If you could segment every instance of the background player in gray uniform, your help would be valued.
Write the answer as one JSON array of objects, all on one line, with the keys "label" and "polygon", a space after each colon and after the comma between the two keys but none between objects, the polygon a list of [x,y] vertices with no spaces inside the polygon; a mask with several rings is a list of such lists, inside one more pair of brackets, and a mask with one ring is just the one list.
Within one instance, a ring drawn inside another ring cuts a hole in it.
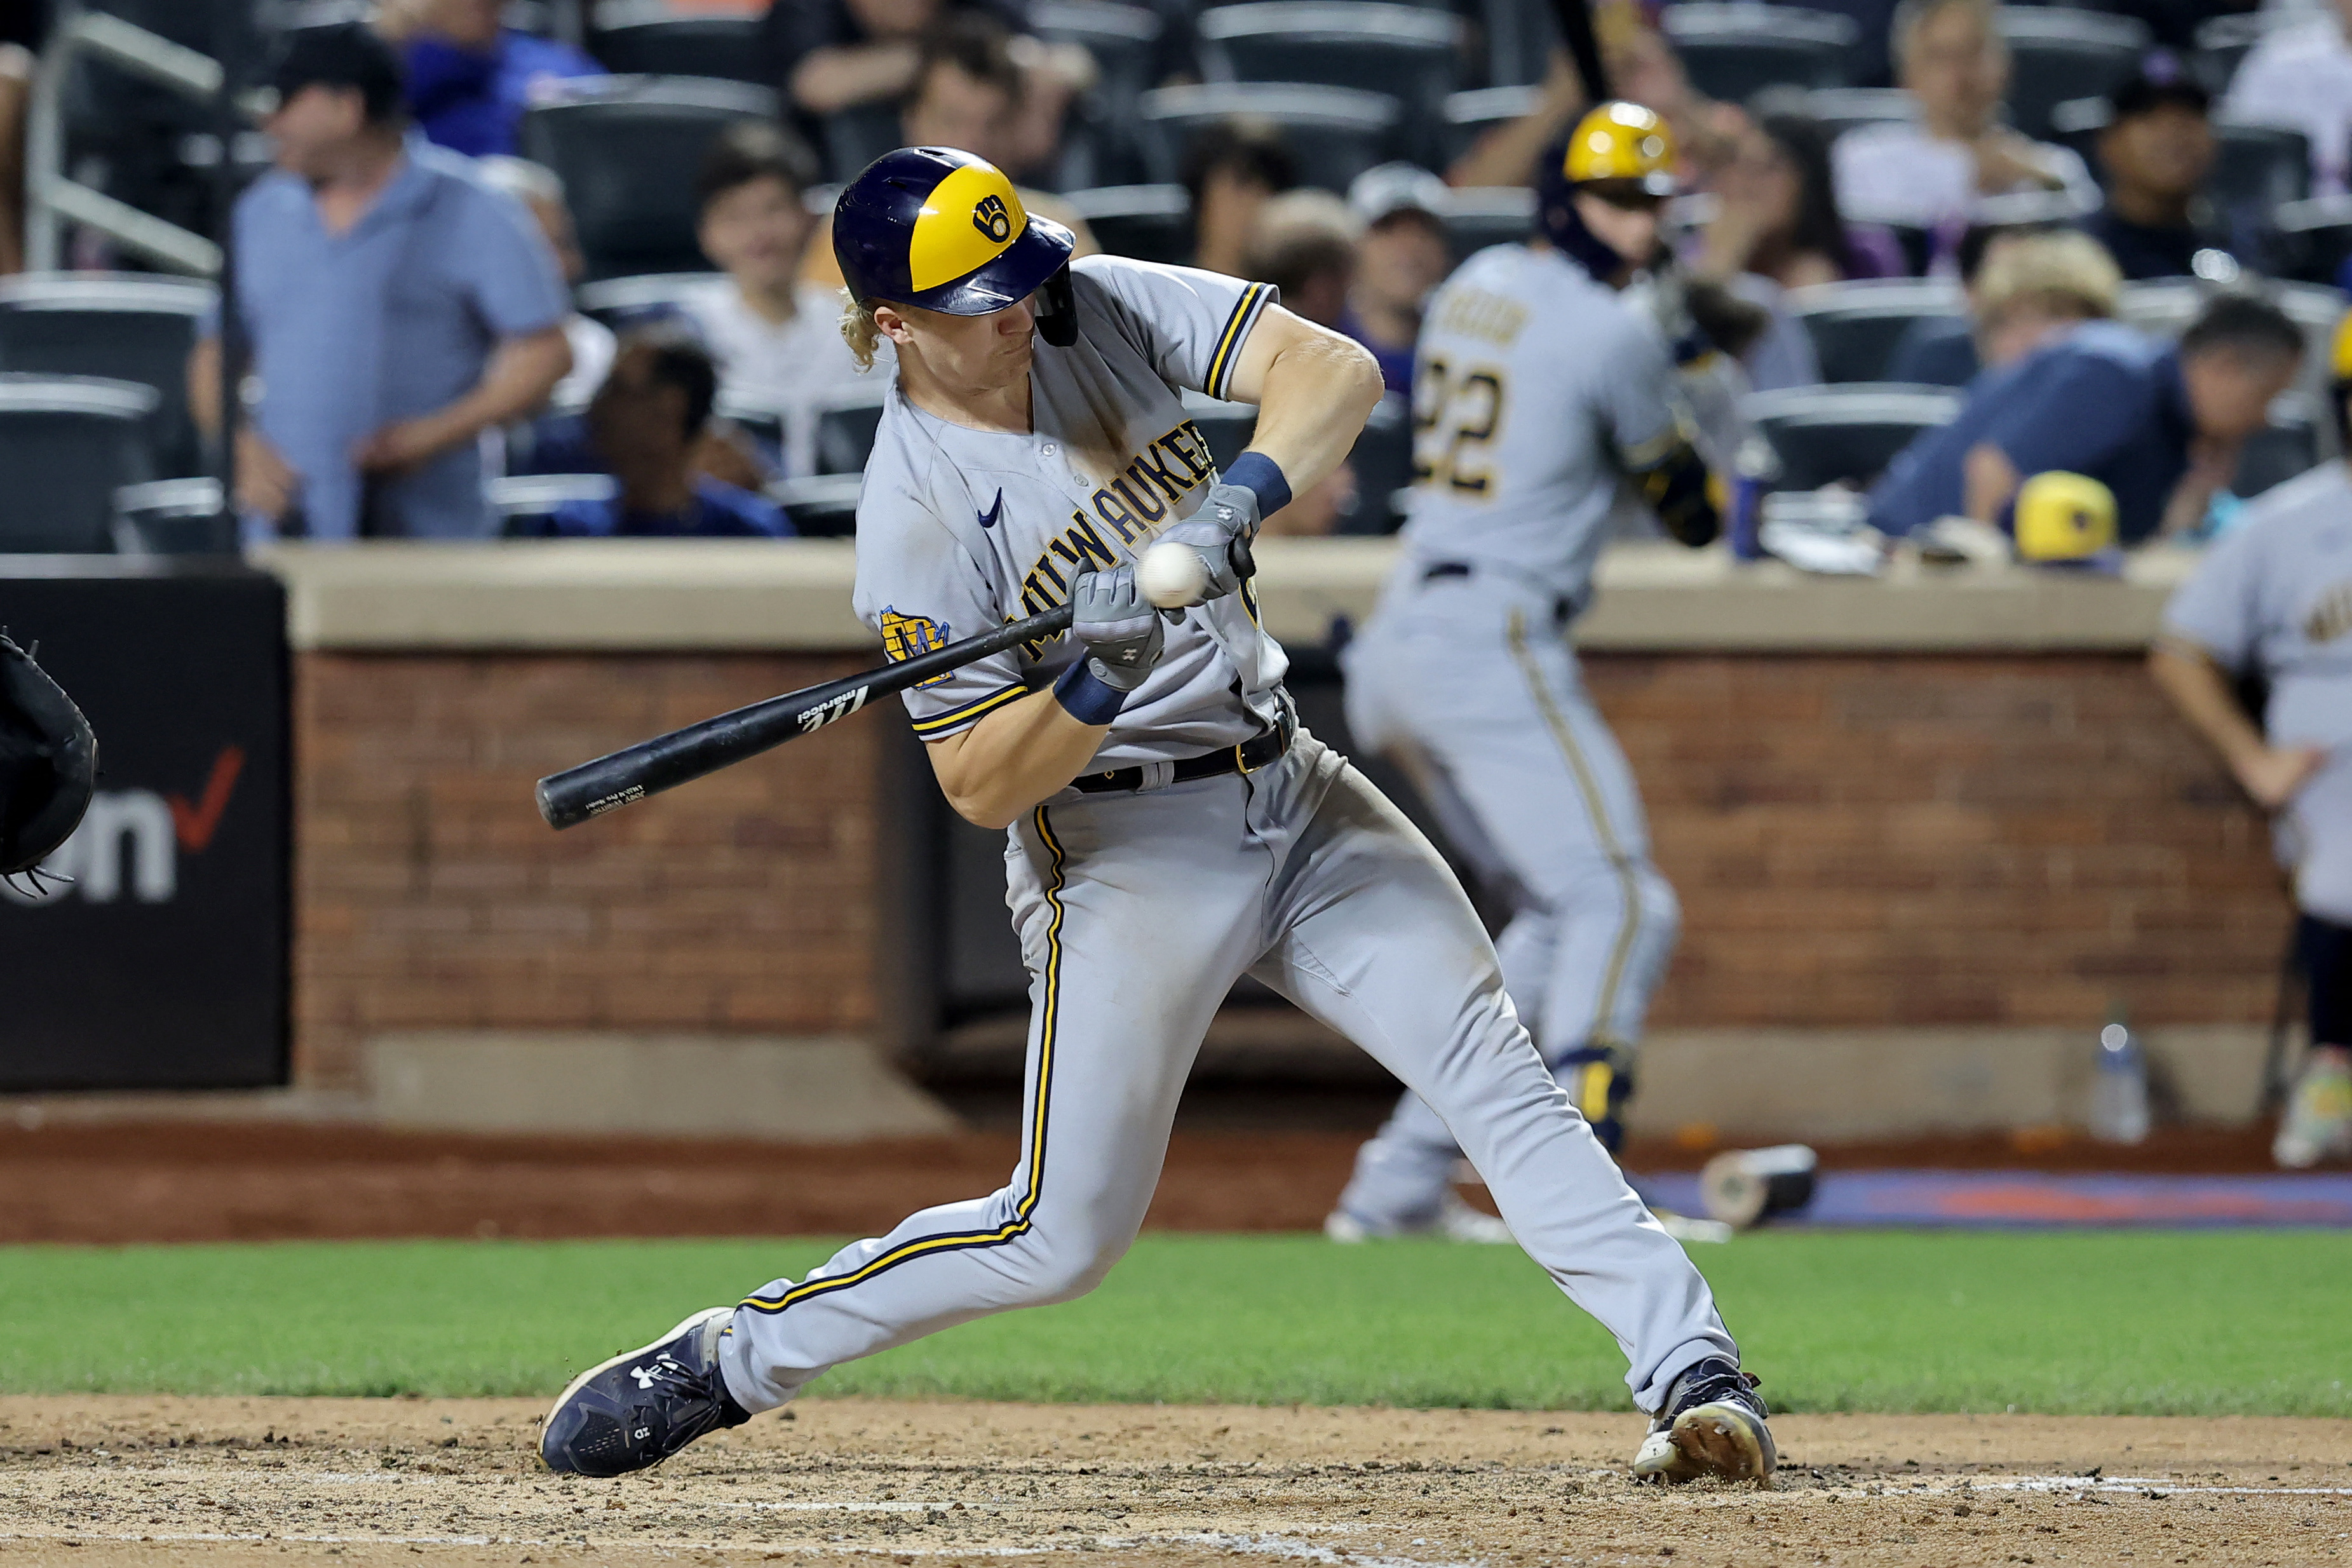
[{"label": "background player in gray uniform", "polygon": [[[1008,899],[1033,979],[1023,1155],[1004,1189],[914,1215],[887,1237],[853,1244],[803,1280],[781,1279],[581,1376],[549,1415],[541,1452],[554,1468],[610,1475],[652,1464],[701,1434],[786,1402],[826,1368],[998,1310],[1068,1300],[1094,1286],[1131,1244],[1156,1184],[1178,1100],[1205,1028],[1234,979],[1250,973],[1362,1046],[1446,1116],[1529,1253],[1626,1351],[1635,1401],[1655,1417],[1633,1465],[1644,1477],[1765,1477],[1774,1465],[1769,1431],[1704,1280],[1639,1202],[1543,1066],[1506,997],[1493,949],[1443,860],[1346,761],[1297,727],[1243,570],[1256,520],[1340,463],[1381,388],[1369,353],[1278,309],[1265,286],[1101,256],[1070,263],[1068,231],[1027,216],[1002,173],[961,152],[906,148],[878,160],[843,193],[833,233],[859,305],[852,333],[887,333],[898,367],[860,500],[856,605],[899,658],[1066,601],[1075,612],[1071,636],[969,666],[908,694],[945,795],[971,821],[1008,827]],[[1164,619],[1138,597],[1132,562],[1155,539],[1195,549],[1210,572],[1200,602]],[[1221,476],[1181,410],[1181,388],[1262,405],[1253,447]]]},{"label": "background player in gray uniform", "polygon": [[[1376,615],[1345,656],[1349,724],[1360,742],[1389,753],[1412,777],[1469,861],[1513,899],[1516,913],[1497,942],[1509,994],[1545,1060],[1613,1153],[1646,1005],[1671,954],[1680,916],[1673,890],[1651,862],[1644,816],[1629,766],[1582,686],[1566,630],[1591,594],[1591,575],[1630,477],[1676,539],[1699,546],[1715,537],[1717,519],[1661,335],[1617,290],[1655,250],[1658,207],[1672,190],[1673,143],[1663,121],[1638,106],[1611,102],[1580,122],[1544,204],[1545,238],[1479,252],[1442,286],[1426,314],[1415,375],[1417,479],[1402,552]],[[1339,1241],[1431,1230],[1467,1240],[1505,1239],[1451,1191],[1459,1151],[1446,1120],[1412,1092],[1364,1149],[1326,1231]]]},{"label": "background player in gray uniform", "polygon": [[[2280,1165],[2303,1168],[2326,1158],[2352,1158],[2352,468],[2336,461],[2279,485],[2252,502],[2240,527],[2217,543],[2169,604],[2150,668],[2180,710],[2220,752],[2252,797],[2274,813],[2277,850],[2294,874],[2299,917],[2297,941],[2309,985],[2312,1050],[2276,1136],[2273,1153]],[[2337,330],[2334,356],[2336,417],[2352,432],[2352,315]],[[2231,678],[2258,672],[2271,686],[2262,731],[2239,706]]]}]

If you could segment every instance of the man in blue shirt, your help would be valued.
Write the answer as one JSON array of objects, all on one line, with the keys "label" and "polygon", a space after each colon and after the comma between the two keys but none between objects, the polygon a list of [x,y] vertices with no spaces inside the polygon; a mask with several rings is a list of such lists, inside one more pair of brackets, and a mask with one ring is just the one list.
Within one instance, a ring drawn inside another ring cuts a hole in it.
[{"label": "man in blue shirt", "polygon": [[[297,31],[273,76],[280,102],[267,125],[278,146],[278,168],[249,186],[235,208],[238,310],[262,388],[251,426],[238,431],[238,501],[251,533],[280,532],[331,540],[367,536],[473,538],[494,532],[484,494],[479,435],[539,409],[572,363],[562,325],[570,308],[548,246],[520,203],[485,184],[470,162],[410,134],[401,107],[399,69],[388,45],[363,26],[350,25]],[[219,340],[207,334],[190,361],[191,395],[201,419],[218,407]]]},{"label": "man in blue shirt", "polygon": [[760,496],[696,473],[695,450],[709,424],[719,379],[709,353],[682,327],[660,326],[633,333],[622,341],[611,374],[589,409],[588,425],[594,452],[618,481],[616,495],[604,500],[566,502],[548,519],[541,531],[550,536],[788,537],[794,531],[781,510]]},{"label": "man in blue shirt", "polygon": [[1978,377],[1959,414],[1948,425],[1924,433],[1896,458],[1870,495],[1870,520],[1882,531],[1901,535],[1948,514],[2003,524],[2024,478],[2053,469],[2084,474],[2105,483],[2116,495],[2120,538],[2126,545],[2195,524],[2216,491],[2230,483],[2245,440],[2264,426],[2270,404],[2292,383],[2304,347],[2300,331],[2278,308],[2252,295],[2216,295],[2174,348],[2112,322],[2090,321],[2011,364]]},{"label": "man in blue shirt", "polygon": [[575,47],[501,26],[502,0],[398,0],[385,7],[380,26],[402,47],[410,113],[428,140],[470,156],[515,153],[520,119],[536,97],[564,79],[605,75],[604,68]]}]

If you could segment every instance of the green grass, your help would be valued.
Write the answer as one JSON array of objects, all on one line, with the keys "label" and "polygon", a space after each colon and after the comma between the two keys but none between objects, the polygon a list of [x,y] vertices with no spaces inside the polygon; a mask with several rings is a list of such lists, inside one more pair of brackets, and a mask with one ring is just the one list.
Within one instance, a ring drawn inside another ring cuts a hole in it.
[{"label": "green grass", "polygon": [[[1696,1253],[1776,1406],[1805,1410],[2352,1415],[2352,1236],[2326,1232],[1764,1234]],[[645,1338],[696,1307],[728,1300],[781,1273],[797,1276],[831,1250],[818,1241],[294,1244],[169,1247],[0,1249],[0,1391],[548,1395],[579,1365]],[[1404,1243],[1347,1249],[1309,1237],[1147,1237],[1096,1294],[1074,1304],[982,1321],[833,1373],[818,1392],[1015,1399],[1625,1408],[1622,1363],[1609,1339],[1514,1249]]]}]

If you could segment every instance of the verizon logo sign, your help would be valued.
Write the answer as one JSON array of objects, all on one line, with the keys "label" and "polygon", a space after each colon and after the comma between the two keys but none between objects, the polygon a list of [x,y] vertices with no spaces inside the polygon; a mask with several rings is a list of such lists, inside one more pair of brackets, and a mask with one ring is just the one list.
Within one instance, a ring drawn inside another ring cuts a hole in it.
[{"label": "verizon logo sign", "polygon": [[74,898],[100,905],[127,900],[151,904],[169,903],[178,892],[180,856],[203,852],[213,842],[247,761],[243,749],[230,744],[216,756],[202,794],[195,799],[142,789],[98,792],[78,830],[44,862],[37,892],[22,879],[0,882],[0,900],[36,908]]}]

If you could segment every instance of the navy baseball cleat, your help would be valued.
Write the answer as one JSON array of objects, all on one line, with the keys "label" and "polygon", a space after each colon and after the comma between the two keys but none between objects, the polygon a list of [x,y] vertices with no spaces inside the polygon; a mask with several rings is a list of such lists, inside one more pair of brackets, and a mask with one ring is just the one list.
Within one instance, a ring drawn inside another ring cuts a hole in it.
[{"label": "navy baseball cleat", "polygon": [[1768,1483],[1777,1467],[1777,1451],[1766,1423],[1768,1409],[1754,1390],[1756,1379],[1723,1359],[1710,1358],[1696,1364],[1675,1380],[1664,1409],[1655,1418],[1631,1468],[1635,1481],[1685,1482],[1704,1477]]},{"label": "navy baseball cleat", "polygon": [[716,1308],[695,1313],[653,1343],[607,1361],[584,1372],[562,1392],[546,1419],[539,1443],[542,1459],[551,1470],[599,1478],[613,1477],[651,1467],[711,1431],[740,1426],[751,1418],[726,1390],[718,1361],[718,1342],[728,1332],[734,1308]]}]

